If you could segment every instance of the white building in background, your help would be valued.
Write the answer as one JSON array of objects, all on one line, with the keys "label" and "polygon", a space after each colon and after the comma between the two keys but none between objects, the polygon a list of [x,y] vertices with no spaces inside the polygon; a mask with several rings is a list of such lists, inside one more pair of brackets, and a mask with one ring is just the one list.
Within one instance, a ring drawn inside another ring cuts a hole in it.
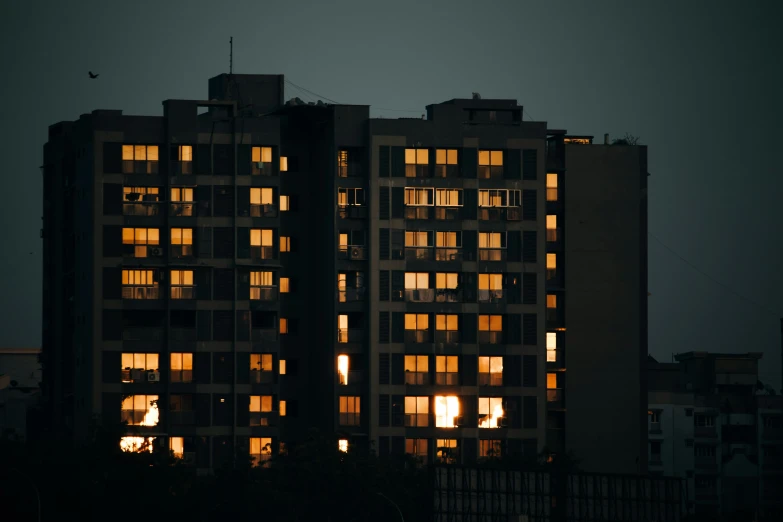
[{"label": "white building in background", "polygon": [[38,358],[41,348],[0,348],[0,438],[4,435],[14,435],[22,439],[27,436],[28,414],[29,408],[39,400],[40,396],[41,368]]},{"label": "white building in background", "polygon": [[712,354],[704,352],[689,352],[675,356],[677,363],[659,363],[650,357],[648,371],[648,437],[650,473],[680,477],[687,480],[690,504],[694,512],[710,516],[744,513],[765,520],[783,520],[783,412],[783,397],[770,395],[757,387],[759,353],[733,354]]}]

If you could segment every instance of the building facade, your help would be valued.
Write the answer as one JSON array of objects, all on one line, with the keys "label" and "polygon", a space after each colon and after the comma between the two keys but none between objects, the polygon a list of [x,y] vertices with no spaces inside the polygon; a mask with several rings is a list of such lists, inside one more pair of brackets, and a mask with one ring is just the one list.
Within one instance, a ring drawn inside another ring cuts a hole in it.
[{"label": "building facade", "polygon": [[[258,462],[315,429],[337,436],[340,448],[372,446],[379,454],[414,454],[423,460],[466,463],[495,456],[533,456],[544,449],[560,454],[581,435],[569,432],[568,399],[581,392],[567,384],[568,319],[584,312],[567,306],[567,287],[589,290],[568,274],[569,233],[567,188],[569,147],[592,148],[591,139],[548,130],[546,123],[522,121],[522,107],[514,100],[459,99],[428,106],[426,119],[371,119],[368,106],[283,103],[282,75],[221,75],[209,80],[209,101],[166,100],[162,117],[125,116],[119,111],[99,111],[51,126],[44,152],[44,381],[53,426],[76,440],[85,440],[90,422],[127,423],[124,448],[168,447],[205,469],[248,458]],[[589,158],[577,151],[572,155],[576,171],[589,176]],[[579,363],[573,382],[589,382],[593,364]],[[637,175],[642,164],[628,160],[612,172]],[[629,400],[614,402],[634,419],[644,414]],[[636,257],[626,271],[642,270],[646,292],[646,264]],[[624,461],[638,461],[638,448],[626,443]],[[600,154],[609,163],[625,147],[613,147]],[[646,332],[646,313],[628,328]],[[638,159],[647,155],[644,147],[628,147]],[[640,349],[638,337],[630,347],[632,363]],[[596,336],[578,346],[588,351]],[[627,344],[631,336],[608,343]]]},{"label": "building facade", "polygon": [[715,354],[703,352],[689,352],[675,356],[676,363],[649,362],[649,408],[648,412],[649,468],[651,473],[683,478],[688,481],[689,496],[694,513],[712,516],[742,514],[749,517],[757,516],[762,520],[779,520],[783,511],[779,496],[783,482],[783,432],[783,397],[770,395],[758,385],[758,363],[761,353],[733,354]]}]

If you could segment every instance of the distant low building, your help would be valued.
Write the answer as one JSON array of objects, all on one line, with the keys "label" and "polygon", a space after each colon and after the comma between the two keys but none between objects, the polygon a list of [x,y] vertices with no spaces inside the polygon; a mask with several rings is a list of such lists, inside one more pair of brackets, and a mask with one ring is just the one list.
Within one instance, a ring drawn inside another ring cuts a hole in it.
[{"label": "distant low building", "polygon": [[692,506],[697,514],[711,515],[744,513],[765,520],[783,520],[783,502],[780,497],[783,485],[783,398],[763,388],[758,381],[758,362],[762,357],[761,353],[721,354],[702,352],[689,352],[675,356],[676,363],[659,363],[652,358],[648,359],[648,424],[649,468],[651,473],[687,478]]},{"label": "distant low building", "polygon": [[28,431],[28,413],[31,407],[36,404],[40,396],[41,369],[38,357],[40,353],[40,348],[0,348],[0,436],[14,436],[22,439],[26,438]]}]

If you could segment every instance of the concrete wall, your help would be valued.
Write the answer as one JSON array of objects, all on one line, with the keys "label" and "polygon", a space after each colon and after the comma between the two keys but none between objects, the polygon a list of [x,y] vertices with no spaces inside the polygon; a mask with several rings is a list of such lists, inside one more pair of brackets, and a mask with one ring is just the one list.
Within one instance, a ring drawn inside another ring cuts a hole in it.
[{"label": "concrete wall", "polygon": [[584,470],[611,473],[630,473],[645,472],[647,467],[646,413],[647,409],[646,380],[647,275],[646,264],[646,147],[567,145],[566,150],[565,203],[565,232],[567,239],[565,249],[565,318],[568,335],[566,362],[566,447],[575,453]]}]

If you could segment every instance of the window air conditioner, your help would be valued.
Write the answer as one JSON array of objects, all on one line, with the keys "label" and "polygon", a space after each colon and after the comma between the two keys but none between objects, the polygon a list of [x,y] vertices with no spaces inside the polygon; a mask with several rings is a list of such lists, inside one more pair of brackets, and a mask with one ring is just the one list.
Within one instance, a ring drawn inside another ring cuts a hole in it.
[{"label": "window air conditioner", "polygon": [[157,371],[151,371],[147,372],[147,378],[148,382],[159,382],[160,380],[160,373]]},{"label": "window air conditioner", "polygon": [[150,247],[149,252],[150,256],[159,257],[163,256],[163,250],[159,247]]}]

